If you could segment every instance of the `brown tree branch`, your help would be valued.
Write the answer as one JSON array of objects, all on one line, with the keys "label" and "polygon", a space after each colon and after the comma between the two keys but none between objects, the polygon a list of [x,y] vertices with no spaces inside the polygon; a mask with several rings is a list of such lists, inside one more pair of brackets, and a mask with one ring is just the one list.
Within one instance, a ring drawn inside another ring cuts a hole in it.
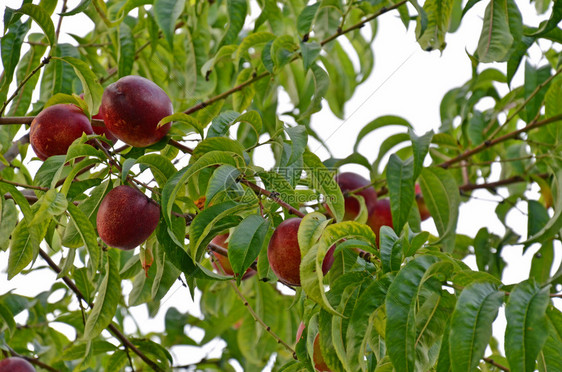
[{"label": "brown tree branch", "polygon": [[[157,364],[149,358],[143,353],[112,323],[109,323],[108,329],[116,338],[120,340],[123,345],[131,350],[136,354],[148,365],[155,371],[163,371],[158,364]],[[67,276],[63,276],[62,278],[65,283],[75,294],[80,300],[86,302],[90,308],[93,308],[94,304],[86,300],[84,296],[71,279]],[[40,249],[39,252],[40,256],[45,260],[52,270],[59,274],[61,273],[61,269],[50,257],[44,250]]]},{"label": "brown tree branch", "polygon": [[446,169],[450,166],[463,160],[467,159],[476,154],[505,141],[516,138],[521,134],[540,127],[562,120],[562,113],[542,120],[535,120],[526,126],[522,128],[506,134],[495,139],[485,141],[471,150],[468,150],[461,154],[438,165],[440,167]]},{"label": "brown tree branch", "polygon": [[10,184],[14,186],[23,188],[36,190],[43,191],[47,191],[50,189],[46,187],[45,187],[29,185],[11,181],[5,179],[1,177],[0,178],[0,182]]},{"label": "brown tree branch", "polygon": [[17,96],[19,92],[28,81],[32,77],[43,67],[49,63],[51,58],[52,57],[48,56],[44,58],[43,58],[40,64],[33,70],[27,75],[17,87],[14,93],[5,101],[0,110],[0,115],[1,117],[10,102]]},{"label": "brown tree branch", "polygon": [[[234,87],[229,90],[207,100],[199,103],[184,111],[184,113],[189,115],[206,107],[218,101],[226,98],[232,94],[237,92],[254,83],[273,74],[267,71],[252,77],[252,78]],[[372,15],[344,30],[338,29],[338,32],[321,41],[320,44],[322,46],[334,40],[340,36],[363,27],[367,23],[386,13],[399,7],[407,3],[407,0],[403,0],[387,8],[383,8]],[[294,58],[290,61],[292,62],[298,59],[301,56],[299,55]]]},{"label": "brown tree branch", "polygon": [[14,357],[18,357],[24,359],[30,363],[37,366],[49,371],[54,372],[59,372],[59,370],[43,362],[38,358],[34,358],[25,356],[18,353],[6,344],[9,354]]},{"label": "brown tree branch", "polygon": [[271,327],[266,324],[255,312],[247,300],[238,288],[233,280],[230,280],[229,283],[235,292],[242,301],[244,305],[255,321],[259,323],[274,339],[276,339],[277,343],[283,345],[292,355],[295,360],[298,359],[295,350],[288,344],[281,339],[276,333],[271,330]]},{"label": "brown tree branch", "polygon": [[12,125],[27,124],[31,124],[31,123],[35,117],[36,116],[23,116],[21,117],[0,117],[0,125]]},{"label": "brown tree branch", "polygon": [[510,372],[510,369],[494,361],[492,358],[484,357],[483,360],[487,363],[494,366],[499,369],[503,371]]}]

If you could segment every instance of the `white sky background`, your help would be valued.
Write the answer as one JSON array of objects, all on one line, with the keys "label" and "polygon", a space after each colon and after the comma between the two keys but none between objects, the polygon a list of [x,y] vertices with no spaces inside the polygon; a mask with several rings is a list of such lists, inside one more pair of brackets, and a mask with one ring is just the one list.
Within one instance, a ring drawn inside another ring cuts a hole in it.
[{"label": "white sky background", "polygon": [[[327,143],[336,158],[343,158],[352,153],[356,137],[360,129],[373,119],[385,115],[398,115],[408,120],[419,134],[432,130],[437,131],[440,125],[439,106],[442,98],[447,91],[463,84],[471,78],[471,64],[465,52],[473,53],[476,48],[482,25],[482,16],[488,1],[481,1],[466,14],[457,33],[446,35],[447,46],[442,55],[439,51],[423,52],[415,40],[414,22],[406,32],[396,10],[379,17],[379,29],[373,45],[375,53],[374,71],[369,79],[356,89],[355,95],[346,105],[346,119],[342,121],[334,116],[325,101],[321,111],[313,116],[312,126]],[[485,200],[473,200],[461,206],[457,232],[473,236],[482,227],[488,227],[490,231],[502,236],[505,232],[494,211],[498,204],[489,200],[500,200],[483,190],[477,190],[472,195]],[[155,319],[149,320],[144,306],[131,308],[131,312],[142,327],[142,333],[162,330],[164,326],[164,315],[168,307],[175,307],[182,312],[188,311],[195,316],[200,315],[197,295],[194,303],[190,301],[188,291],[177,282],[162,302],[161,311]],[[48,269],[36,271],[26,276],[19,276],[8,282],[5,272],[8,256],[6,252],[0,252],[0,294],[11,290],[22,295],[33,296],[49,287],[57,277]],[[504,271],[503,282],[509,284],[519,282],[527,278],[532,256],[539,248],[533,246],[523,257],[521,245],[503,249],[503,258],[509,263]],[[195,363],[205,356],[212,357],[218,355],[225,344],[221,341],[212,343],[203,352],[193,346],[177,347],[172,350],[176,364]],[[84,14],[64,18],[60,42],[76,43],[66,32],[84,35],[94,26]],[[372,161],[376,158],[378,146],[390,134],[396,131],[396,127],[380,129],[365,138],[359,147],[359,152]],[[535,9],[527,0],[516,0],[525,24],[535,26],[545,17],[537,18]],[[513,209],[508,216],[508,225],[518,233],[526,237],[527,217]],[[263,159],[260,166],[271,167],[273,158],[267,146],[262,146],[255,159]],[[494,334],[503,345],[504,317],[501,309],[498,321],[494,325]],[[531,49],[531,63],[535,65],[546,65],[538,46]],[[310,138],[309,147],[324,160],[329,154]],[[343,171],[354,171],[368,177],[367,171],[362,167],[355,165],[343,166]],[[21,0],[3,0],[0,10],[3,15],[4,6],[19,8]],[[556,245],[554,270],[559,267],[562,256],[560,245]],[[512,83],[513,88],[521,85],[524,80],[521,67]],[[435,233],[435,227],[431,219],[421,225],[426,230]],[[72,327],[54,323],[57,329],[67,331],[73,337]],[[193,329],[188,334],[198,340],[202,337],[202,332]],[[505,64],[488,64],[483,68],[494,67],[505,72]],[[126,332],[135,331],[135,325],[128,321]],[[531,197],[538,200],[538,188],[534,186]],[[75,8],[79,0],[68,1],[69,9]],[[523,211],[527,210],[526,203],[519,203],[518,208]],[[466,261],[471,267],[476,268],[474,258]],[[130,282],[123,282],[127,293],[131,287]],[[499,85],[501,93],[507,92],[506,85]],[[551,46],[548,42],[540,46],[545,50]],[[282,102],[288,103],[288,97],[283,93]],[[259,16],[254,7],[252,18]],[[33,32],[40,32],[39,28],[34,24]],[[499,189],[500,195],[507,195],[505,190]],[[45,266],[39,259],[35,266]],[[23,322],[25,318],[19,317],[17,321]],[[39,283],[47,283],[43,288]],[[56,13],[60,12],[60,3]]]}]

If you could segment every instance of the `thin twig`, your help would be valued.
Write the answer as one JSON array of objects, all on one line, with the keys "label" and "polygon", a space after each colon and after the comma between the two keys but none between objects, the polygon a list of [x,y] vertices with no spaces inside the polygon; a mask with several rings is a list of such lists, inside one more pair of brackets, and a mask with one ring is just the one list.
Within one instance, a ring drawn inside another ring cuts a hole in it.
[{"label": "thin twig", "polygon": [[1,177],[0,178],[0,182],[1,182],[13,185],[19,187],[23,188],[36,190],[43,191],[47,191],[50,189],[46,187],[45,187],[29,185],[11,181],[5,179]]},{"label": "thin twig", "polygon": [[1,117],[6,108],[11,101],[17,96],[19,92],[23,87],[29,80],[32,77],[43,67],[49,63],[51,58],[52,57],[48,56],[44,58],[43,58],[41,62],[35,69],[31,71],[17,87],[15,91],[10,97],[7,101],[5,101],[1,109],[0,110],[0,115]]},{"label": "thin twig", "polygon": [[[504,124],[500,125],[496,129],[487,139],[491,139],[495,137],[504,127],[516,117],[537,94],[557,76],[562,72],[562,68],[559,68],[556,72],[543,82],[537,86],[534,90],[529,96],[506,120]],[[537,117],[532,120],[534,121],[538,120],[538,117]],[[537,115],[540,116],[540,109]]]},{"label": "thin twig", "polygon": [[323,46],[328,43],[332,41],[338,37],[349,32],[362,28],[365,24],[390,11],[398,8],[403,5],[407,3],[407,0],[403,0],[389,7],[384,7],[377,12],[370,16],[355,24],[351,26],[346,29],[340,30],[331,36],[327,38],[320,42],[320,45]]},{"label": "thin twig", "polygon": [[[267,71],[252,77],[252,78],[234,87],[229,90],[211,98],[205,101],[203,101],[184,111],[185,114],[191,114],[227,97],[264,78],[272,75],[273,74]],[[403,0],[387,8],[383,8],[376,13],[355,24],[344,30],[338,29],[338,32],[321,41],[320,44],[322,46],[334,40],[340,36],[363,27],[367,23],[373,20],[381,15],[397,8],[405,4],[408,0]],[[289,62],[292,62],[298,59],[301,55],[298,55]]]},{"label": "thin twig", "polygon": [[27,124],[31,124],[31,123],[35,117],[36,116],[23,116],[21,117],[0,117],[0,125],[14,125]]},{"label": "thin twig", "polygon": [[[107,328],[114,336],[120,340],[123,345],[131,350],[136,354],[149,366],[156,371],[162,371],[159,365],[154,362],[138,349],[117,327],[110,323]],[[90,308],[93,308],[94,304],[86,300],[84,296],[72,280],[67,276],[63,276],[62,278],[66,285],[76,294],[78,298],[87,303]],[[45,260],[52,270],[59,274],[61,273],[61,269],[50,257],[43,249],[39,249],[40,256]]]},{"label": "thin twig", "polygon": [[30,363],[37,366],[52,372],[59,372],[59,370],[39,360],[39,358],[33,358],[22,355],[18,353],[9,346],[5,345],[7,347],[8,351],[12,356],[17,357],[24,359]]},{"label": "thin twig", "polygon": [[510,372],[510,369],[494,361],[492,358],[484,357],[483,360],[487,363],[494,366],[499,369],[503,371]]},{"label": "thin twig", "polygon": [[292,355],[295,360],[298,358],[295,351],[290,345],[285,342],[274,332],[271,329],[255,312],[247,300],[237,287],[234,281],[230,280],[229,283],[235,292],[242,301],[244,305],[248,310],[251,315],[259,324],[263,326],[266,331],[274,338],[276,339],[277,343],[283,345]]},{"label": "thin twig", "polygon": [[522,128],[506,134],[495,139],[485,141],[471,150],[468,150],[461,154],[438,165],[440,167],[447,169],[451,165],[467,159],[476,154],[505,141],[516,138],[521,134],[540,127],[562,120],[562,114],[559,114],[540,121],[534,121]]},{"label": "thin twig", "polygon": [[177,148],[181,151],[185,153],[192,154],[194,150],[172,139],[170,139],[168,143],[172,146]]},{"label": "thin twig", "polygon": [[64,17],[62,14],[66,13],[67,9],[67,0],[63,0],[61,14],[59,17],[59,18],[55,34],[55,43],[59,44],[58,43],[60,33],[62,26],[62,22]]}]

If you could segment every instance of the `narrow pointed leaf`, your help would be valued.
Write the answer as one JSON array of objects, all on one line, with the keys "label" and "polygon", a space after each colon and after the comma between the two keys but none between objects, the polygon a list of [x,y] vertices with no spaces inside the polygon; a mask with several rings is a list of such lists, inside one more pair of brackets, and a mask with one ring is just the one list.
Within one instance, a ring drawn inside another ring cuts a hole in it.
[{"label": "narrow pointed leaf", "polygon": [[105,275],[100,285],[94,304],[94,306],[87,318],[84,328],[84,340],[91,340],[98,336],[111,322],[113,317],[116,313],[121,293],[121,281],[119,273],[119,252],[115,249],[109,249],[107,252],[107,261],[105,267]]},{"label": "narrow pointed leaf", "polygon": [[445,250],[451,252],[454,248],[460,201],[460,197],[457,184],[452,175],[447,171],[440,168],[432,167],[423,169],[420,175],[419,182],[425,202],[435,223],[440,238],[436,243],[440,243],[444,245]]},{"label": "narrow pointed leaf", "polygon": [[511,292],[506,305],[506,314],[507,324],[505,336],[505,349],[510,368],[514,370],[525,372],[530,372],[535,370],[537,356],[541,350],[548,336],[548,326],[546,316],[546,310],[550,301],[549,294],[550,285],[542,288],[536,284],[534,280],[527,280],[515,286]]},{"label": "narrow pointed leaf", "polygon": [[504,293],[498,290],[496,286],[492,284],[484,282],[475,282],[464,288],[458,299],[456,307],[452,314],[449,340],[451,364],[453,372],[472,372],[478,365],[492,336],[492,324],[496,317],[499,309],[503,302]]},{"label": "narrow pointed leaf", "polygon": [[231,264],[233,270],[239,280],[245,272],[255,260],[258,256],[264,243],[269,227],[269,221],[258,215],[253,214],[245,218],[233,231],[228,244],[228,258]]},{"label": "narrow pointed leaf", "polygon": [[392,154],[388,162],[386,174],[390,197],[392,218],[395,230],[400,232],[407,221],[414,201],[414,181],[413,176],[414,168],[411,159],[403,161],[396,155]]},{"label": "narrow pointed leaf", "polygon": [[419,291],[425,274],[431,265],[438,261],[438,258],[433,256],[419,256],[405,266],[397,275],[390,286],[386,298],[386,310],[387,314],[386,329],[386,343],[388,350],[388,354],[396,370],[400,372],[410,372],[414,371],[415,361],[415,345],[416,337],[415,308]]}]

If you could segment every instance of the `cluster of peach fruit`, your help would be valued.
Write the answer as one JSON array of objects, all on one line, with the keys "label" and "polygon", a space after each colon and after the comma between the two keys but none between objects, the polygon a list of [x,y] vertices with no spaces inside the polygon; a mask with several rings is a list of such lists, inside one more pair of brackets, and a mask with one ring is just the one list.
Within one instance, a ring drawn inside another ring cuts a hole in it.
[{"label": "cluster of peach fruit", "polygon": [[[105,136],[110,142],[115,143],[118,139],[131,146],[140,147],[149,146],[161,140],[169,131],[170,123],[158,127],[160,120],[173,113],[172,103],[166,92],[153,82],[143,77],[130,75],[122,78],[110,85],[104,90],[99,113],[91,117],[103,121],[103,126],[93,125],[80,107],[72,104],[57,104],[47,107],[36,116],[30,127],[30,143],[36,155],[43,160],[55,155],[65,155],[73,142],[84,134],[91,135],[96,134]],[[126,250],[134,248],[146,240],[155,229],[160,217],[160,209],[158,205],[136,188],[123,185],[111,190],[105,197],[100,205],[96,220],[98,233],[101,239],[110,246]]]}]

